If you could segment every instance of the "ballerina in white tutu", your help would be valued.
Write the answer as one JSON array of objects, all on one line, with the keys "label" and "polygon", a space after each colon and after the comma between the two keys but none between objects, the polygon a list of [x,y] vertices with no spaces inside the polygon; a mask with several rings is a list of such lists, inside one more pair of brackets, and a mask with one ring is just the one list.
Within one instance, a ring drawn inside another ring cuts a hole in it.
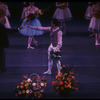
[{"label": "ballerina in white tutu", "polygon": [[[88,2],[88,6],[89,5],[86,10],[85,15],[85,19],[89,20],[90,21],[92,17],[91,11],[92,7],[96,2]],[[94,33],[93,33],[88,36],[94,36],[96,34]]]},{"label": "ballerina in white tutu", "polygon": [[11,15],[9,11],[8,7],[4,2],[0,2],[0,9],[2,9],[4,11],[5,15],[6,22],[5,25],[6,28],[11,28],[10,21],[9,23],[8,17],[12,16]]},{"label": "ballerina in white tutu", "polygon": [[92,2],[88,2],[88,6],[85,13],[85,18],[89,20],[92,18],[91,11],[92,6]]},{"label": "ballerina in white tutu", "polygon": [[53,18],[54,18],[58,19],[61,24],[61,28],[63,32],[63,34],[66,34],[66,21],[68,21],[72,19],[72,15],[70,10],[68,6],[69,6],[69,3],[67,2],[56,2],[56,6],[57,8],[53,16]]},{"label": "ballerina in white tutu", "polygon": [[100,41],[99,43],[100,39],[100,2],[98,2],[92,6],[91,12],[92,16],[89,26],[89,31],[96,33],[95,34],[95,45],[100,45]]},{"label": "ballerina in white tutu", "polygon": [[35,48],[31,46],[32,40],[33,42],[37,47],[38,45],[38,44],[34,37],[35,36],[43,35],[43,31],[39,31],[28,28],[27,26],[29,25],[34,26],[42,26],[41,23],[38,18],[40,13],[41,14],[42,14],[40,10],[35,6],[34,7],[34,2],[29,2],[29,6],[27,3],[27,7],[24,7],[21,18],[23,19],[23,21],[21,25],[22,27],[26,27],[27,28],[25,28],[21,30],[20,31],[21,34],[25,36],[29,36],[28,40],[28,44],[27,48],[29,49],[33,49]]}]

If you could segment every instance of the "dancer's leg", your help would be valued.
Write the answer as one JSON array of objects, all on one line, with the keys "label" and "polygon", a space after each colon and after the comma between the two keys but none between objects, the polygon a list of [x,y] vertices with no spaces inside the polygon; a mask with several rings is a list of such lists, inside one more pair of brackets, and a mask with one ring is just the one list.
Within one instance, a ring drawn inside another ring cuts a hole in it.
[{"label": "dancer's leg", "polygon": [[95,45],[100,45],[99,40],[99,33],[96,33],[95,36]]},{"label": "dancer's leg", "polygon": [[61,64],[60,60],[57,60],[56,64],[57,62],[57,64],[58,76],[60,74],[60,70]]},{"label": "dancer's leg", "polygon": [[37,47],[38,45],[38,41],[35,40],[35,37],[33,37],[33,42]]},{"label": "dancer's leg", "polygon": [[35,48],[31,46],[32,41],[33,37],[31,36],[29,36],[28,41],[28,47],[26,48],[30,49],[34,49]]},{"label": "dancer's leg", "polygon": [[53,65],[53,61],[50,57],[50,53],[52,49],[51,46],[49,46],[48,51],[48,70],[42,74],[51,74],[52,67]]}]

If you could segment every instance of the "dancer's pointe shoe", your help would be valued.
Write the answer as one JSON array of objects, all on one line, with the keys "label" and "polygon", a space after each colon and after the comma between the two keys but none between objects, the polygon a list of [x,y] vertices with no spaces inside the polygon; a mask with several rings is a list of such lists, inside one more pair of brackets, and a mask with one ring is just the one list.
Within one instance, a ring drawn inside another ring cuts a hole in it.
[{"label": "dancer's pointe shoe", "polygon": [[34,49],[34,47],[28,46],[27,49]]},{"label": "dancer's pointe shoe", "polygon": [[49,74],[50,76],[51,72],[52,71],[47,71],[42,74]]},{"label": "dancer's pointe shoe", "polygon": [[91,37],[95,35],[95,33],[91,34],[89,36]]},{"label": "dancer's pointe shoe", "polygon": [[95,45],[100,45],[100,43],[96,42]]},{"label": "dancer's pointe shoe", "polygon": [[34,43],[37,47],[38,45],[38,41],[34,41]]}]

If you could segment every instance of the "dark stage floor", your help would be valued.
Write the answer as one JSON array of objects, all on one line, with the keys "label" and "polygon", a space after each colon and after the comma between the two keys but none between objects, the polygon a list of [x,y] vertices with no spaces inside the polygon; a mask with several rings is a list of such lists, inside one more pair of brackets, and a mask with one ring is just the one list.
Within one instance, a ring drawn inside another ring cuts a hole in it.
[{"label": "dark stage floor", "polygon": [[[99,69],[100,71],[100,60],[99,62],[100,56],[100,46],[95,46],[94,44],[95,38],[93,37],[89,37],[88,26],[89,22],[84,19],[80,20],[74,19],[68,23],[67,24],[67,28],[68,28],[67,32],[65,36],[63,36],[63,46],[61,50],[62,52],[62,58],[61,60],[63,64],[67,64],[73,68],[74,69],[75,69],[78,79],[78,91],[73,92],[69,97],[62,97],[58,95],[55,94],[55,92],[51,91],[51,83],[54,79],[55,81],[55,75],[56,67],[54,64],[52,71],[52,75],[46,75],[47,81],[47,86],[45,91],[46,91],[42,98],[45,99],[64,99],[69,98],[73,99],[78,98],[76,99],[82,98],[80,99],[91,98],[96,98],[94,99],[100,98],[100,77],[99,79],[100,74]],[[18,33],[15,33],[11,35],[8,35],[10,44],[10,47],[6,49],[6,65],[7,71],[5,72],[0,73],[0,98],[4,98],[3,99],[7,98],[12,98],[16,99],[19,98],[14,96],[14,92],[16,88],[16,83],[20,83],[23,79],[23,75],[34,73],[36,73],[42,77],[43,75],[42,73],[47,70],[47,54],[46,50],[48,49],[49,43],[49,35],[50,34],[46,33],[42,36],[36,37],[37,40],[39,44],[40,45],[33,50],[28,50],[27,47],[27,41],[28,37],[23,36]],[[45,23],[43,23],[44,25],[45,27]]]}]

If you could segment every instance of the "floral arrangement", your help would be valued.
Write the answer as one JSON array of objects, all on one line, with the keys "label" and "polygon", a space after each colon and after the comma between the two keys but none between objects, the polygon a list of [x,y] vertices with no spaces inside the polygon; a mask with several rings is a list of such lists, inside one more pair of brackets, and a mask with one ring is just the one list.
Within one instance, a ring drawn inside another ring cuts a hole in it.
[{"label": "floral arrangement", "polygon": [[[24,79],[25,78],[20,84],[17,84],[17,88],[15,92],[15,96],[18,96],[30,98],[41,98],[43,93],[45,92],[43,87],[46,87],[47,84],[45,76],[43,76],[40,80],[40,78],[37,74],[33,73],[28,77],[28,73],[27,75],[24,75]],[[34,77],[31,76],[35,75],[34,76]]]},{"label": "floral arrangement", "polygon": [[42,10],[40,9],[38,10],[34,13],[41,15],[43,14]]},{"label": "floral arrangement", "polygon": [[62,66],[61,67],[61,73],[58,75],[56,75],[56,80],[54,81],[52,81],[53,90],[57,93],[60,93],[60,95],[67,96],[69,95],[72,90],[76,90],[77,91],[78,90],[77,85],[78,80],[75,78],[75,71],[74,73],[73,69],[69,68],[69,66],[68,65],[64,65]]},{"label": "floral arrangement", "polygon": [[39,9],[33,13],[36,18],[40,16],[38,15],[42,15],[43,13],[41,9]]},{"label": "floral arrangement", "polygon": [[40,17],[38,16],[43,14],[42,11],[43,10],[38,9],[40,10],[38,10],[34,12],[30,12],[28,16],[27,17],[27,21],[32,20],[37,17]]},{"label": "floral arrangement", "polygon": [[32,12],[28,15],[26,21],[24,23],[25,26],[28,21],[30,22],[27,24],[31,24],[29,23],[36,18],[38,18],[40,14],[41,16],[43,14],[41,10],[40,9],[35,12],[34,13]]}]

